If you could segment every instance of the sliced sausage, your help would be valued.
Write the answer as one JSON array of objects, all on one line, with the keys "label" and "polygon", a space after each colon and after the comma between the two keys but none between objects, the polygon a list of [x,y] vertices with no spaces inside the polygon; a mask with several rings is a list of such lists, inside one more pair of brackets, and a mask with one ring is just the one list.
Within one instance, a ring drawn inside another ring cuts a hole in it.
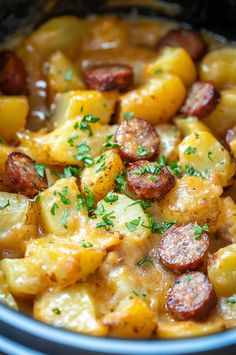
[{"label": "sliced sausage", "polygon": [[175,226],[169,229],[163,236],[158,246],[158,250],[160,259],[164,266],[173,271],[177,273],[182,273],[191,270],[193,270],[202,265],[207,256],[209,249],[209,238],[207,234],[203,233],[200,238],[196,238],[194,231],[194,223],[190,223],[182,226]]},{"label": "sliced sausage", "polygon": [[148,160],[157,156],[159,148],[160,142],[160,138],[158,134],[154,128],[150,123],[142,119],[134,118],[127,120],[123,121],[118,127],[115,138],[116,142],[120,144],[119,152],[123,160],[130,162],[147,159]]},{"label": "sliced sausage", "polygon": [[109,64],[103,65],[93,67],[85,70],[84,73],[84,81],[88,89],[103,91],[118,90],[122,91],[126,90],[132,86],[134,78],[133,77],[133,71],[131,67],[126,65],[113,64]]},{"label": "sliced sausage", "polygon": [[168,46],[175,47],[181,47],[185,49],[189,54],[193,60],[197,60],[197,59],[201,58],[206,51],[206,44],[202,38],[199,33],[190,30],[184,29],[179,29],[175,30],[172,30],[167,33],[160,41],[158,46],[162,49],[163,48]]},{"label": "sliced sausage", "polygon": [[180,111],[183,114],[190,116],[196,116],[199,118],[203,118],[209,115],[214,109],[220,100],[220,95],[213,84],[208,82],[196,82],[192,87],[189,92],[186,100]]},{"label": "sliced sausage", "polygon": [[202,318],[208,315],[210,311],[214,308],[217,302],[216,295],[212,286],[208,278],[204,273],[198,272],[193,271],[188,273],[184,274],[177,278],[172,288],[168,289],[166,300],[167,298],[167,305],[172,314],[178,319],[183,320],[197,320]]},{"label": "sliced sausage", "polygon": [[34,198],[39,192],[47,188],[48,184],[46,175],[44,172],[44,176],[40,176],[37,171],[35,167],[35,161],[28,156],[20,152],[14,152],[9,154],[6,163],[6,172],[8,179],[9,183],[14,189],[16,191],[30,198]]},{"label": "sliced sausage", "polygon": [[165,167],[158,168],[159,164],[157,163],[151,163],[147,161],[140,161],[132,164],[127,170],[127,180],[128,186],[133,193],[134,193],[141,199],[153,201],[161,199],[164,196],[174,187],[175,183],[175,179],[169,170]]},{"label": "sliced sausage", "polygon": [[26,72],[23,61],[11,50],[5,50],[0,52],[0,89],[4,94],[9,95],[19,95],[27,93],[27,85],[26,81],[27,77]]}]

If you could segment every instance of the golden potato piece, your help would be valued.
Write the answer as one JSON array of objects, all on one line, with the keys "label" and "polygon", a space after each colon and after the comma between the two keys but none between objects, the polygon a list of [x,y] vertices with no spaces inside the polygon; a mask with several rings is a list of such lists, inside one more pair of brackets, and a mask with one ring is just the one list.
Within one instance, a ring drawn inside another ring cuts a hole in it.
[{"label": "golden potato piece", "polygon": [[25,248],[26,241],[38,235],[38,232],[36,222],[36,210],[34,204],[27,198],[24,195],[2,192],[0,192],[0,258],[7,257],[18,257],[23,256]]},{"label": "golden potato piece", "polygon": [[97,212],[96,228],[107,228],[112,231],[117,232],[126,237],[132,242],[137,243],[144,243],[151,233],[150,229],[144,227],[143,225],[147,226],[149,225],[149,221],[148,217],[139,204],[134,204],[135,201],[125,195],[121,194],[114,194],[117,200],[112,200],[115,202],[106,202],[103,200],[99,201],[97,208],[98,214]]},{"label": "golden potato piece", "polygon": [[39,202],[40,212],[40,218],[43,230],[46,233],[50,233],[60,235],[71,234],[75,233],[78,229],[81,223],[83,218],[87,219],[87,212],[84,207],[79,211],[77,207],[77,197],[80,192],[77,186],[75,177],[60,179],[53,185],[41,193]]},{"label": "golden potato piece", "polygon": [[38,320],[51,324],[55,326],[65,328],[74,331],[91,335],[102,336],[106,335],[107,331],[105,326],[100,321],[97,317],[96,310],[96,301],[90,293],[88,288],[83,284],[77,284],[64,289],[56,288],[42,294],[34,303],[34,317]]},{"label": "golden potato piece", "polygon": [[180,130],[183,136],[185,137],[193,133],[201,131],[211,132],[209,128],[201,121],[196,117],[192,116],[192,117],[183,118],[179,117],[174,118],[174,122],[176,125]]},{"label": "golden potato piece", "polygon": [[225,85],[232,85],[236,84],[236,53],[236,48],[224,47],[210,52],[204,56],[200,64],[200,70],[199,72],[201,81],[208,81],[212,82],[216,85],[217,89],[221,89]]},{"label": "golden potato piece", "polygon": [[218,137],[223,139],[228,129],[230,129],[236,125],[236,119],[235,115],[236,107],[236,86],[232,86],[232,87],[221,90],[221,98],[219,103],[209,116],[203,119],[203,123],[207,125]]},{"label": "golden potato piece", "polygon": [[85,88],[83,82],[78,72],[69,59],[61,51],[57,51],[50,57],[49,62],[48,77],[48,81],[50,100],[52,102],[56,93],[61,92],[61,93],[66,92],[72,90],[81,89]]},{"label": "golden potato piece", "polygon": [[95,200],[98,201],[105,197],[109,191],[113,189],[115,185],[115,178],[118,173],[121,173],[124,168],[123,163],[117,151],[118,150],[108,150],[101,155],[96,158],[95,165],[86,168],[82,171],[81,180],[81,190],[84,191],[87,189],[89,190],[91,194],[95,196]]},{"label": "golden potato piece", "polygon": [[228,152],[219,142],[213,135],[208,132],[204,131],[198,131],[187,136],[179,145],[179,163],[183,168],[190,165],[195,169],[201,172],[204,176],[209,177],[213,174],[219,181],[219,182],[223,187],[229,185],[233,176],[235,171],[235,167]]},{"label": "golden potato piece", "polygon": [[124,120],[124,116],[127,112],[131,112],[134,118],[135,117],[144,119],[155,125],[168,122],[171,117],[173,117],[181,106],[185,98],[186,90],[181,80],[176,76],[168,74],[160,74],[155,78],[151,79],[141,86],[136,89],[130,91],[120,97],[120,108],[119,121]]},{"label": "golden potato piece", "polygon": [[80,129],[81,122],[86,122],[82,118],[73,120],[69,120],[59,127],[48,134],[44,136],[42,145],[44,150],[50,157],[54,161],[58,163],[58,165],[62,164],[66,165],[70,164],[80,166],[88,166],[93,164],[93,158],[102,153],[104,149],[103,145],[106,140],[106,136],[114,133],[114,127],[106,125],[102,125],[99,123],[88,123],[89,129]]},{"label": "golden potato piece", "polygon": [[28,243],[25,256],[33,258],[40,264],[41,264],[45,273],[50,279],[53,284],[64,286],[74,283],[84,278],[89,274],[94,272],[101,264],[105,256],[105,253],[102,249],[94,247],[84,243],[75,243],[65,239],[53,237],[47,237],[43,238],[40,238]]},{"label": "golden potato piece", "polygon": [[185,176],[176,181],[175,187],[159,202],[153,205],[152,210],[155,216],[161,219],[166,220],[178,221],[179,224],[187,224],[191,222],[196,222],[201,226],[208,224],[210,232],[213,232],[217,229],[221,206],[219,197],[222,192],[222,188],[213,184],[209,181],[195,176]]},{"label": "golden potato piece", "polygon": [[230,296],[236,293],[236,270],[235,272],[236,264],[236,244],[232,244],[218,250],[209,261],[208,268],[208,276],[213,286],[217,296]]},{"label": "golden potato piece", "polygon": [[160,53],[156,60],[155,60],[144,67],[144,73],[148,76],[153,76],[158,75],[163,72],[172,74],[178,76],[186,86],[190,86],[195,82],[197,77],[197,73],[195,65],[193,61],[187,52],[183,48],[165,47]]},{"label": "golden potato piece", "polygon": [[230,198],[232,197],[221,198],[221,208],[220,221],[219,227],[217,231],[217,235],[229,242],[232,243],[236,243],[236,206],[235,202]]},{"label": "golden potato piece", "polygon": [[0,303],[1,303],[15,310],[18,310],[18,306],[14,298],[11,293],[10,294],[9,288],[5,279],[2,271],[0,271]]},{"label": "golden potato piece", "polygon": [[124,338],[130,338],[145,339],[150,337],[154,331],[157,325],[156,322],[156,317],[148,306],[144,301],[137,297],[131,298],[127,297],[119,303],[116,309],[112,313],[108,313],[103,319],[103,324],[108,327],[108,332],[109,336]]},{"label": "golden potato piece", "polygon": [[168,160],[169,161],[174,161],[178,159],[178,146],[181,140],[181,136],[180,131],[176,126],[168,124],[162,124],[155,126],[155,128],[160,137],[160,142],[159,155],[161,156],[165,156]]},{"label": "golden potato piece", "polygon": [[55,102],[55,110],[50,121],[57,127],[63,124],[68,120],[72,120],[79,116],[82,117],[86,115],[93,114],[100,118],[100,124],[106,124],[110,122],[112,114],[114,113],[115,109],[116,102],[118,98],[118,93],[114,92],[101,92],[93,90],[76,90],[65,93],[57,94]]},{"label": "golden potato piece", "polygon": [[4,139],[8,142],[10,142],[16,139],[16,133],[24,128],[26,123],[26,119],[29,111],[29,104],[27,98],[23,96],[0,96],[0,118],[1,116],[0,125],[0,137]]},{"label": "golden potato piece", "polygon": [[49,281],[47,276],[43,270],[43,267],[38,263],[37,259],[33,258],[24,258],[22,259],[5,259],[1,260],[0,265],[5,277],[11,293],[15,296],[21,298],[31,298],[41,292],[45,290],[49,285]]}]

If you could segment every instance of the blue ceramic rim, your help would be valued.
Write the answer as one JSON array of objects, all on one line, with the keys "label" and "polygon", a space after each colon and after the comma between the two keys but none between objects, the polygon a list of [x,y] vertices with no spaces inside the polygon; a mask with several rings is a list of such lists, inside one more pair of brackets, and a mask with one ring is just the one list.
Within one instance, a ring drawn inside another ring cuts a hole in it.
[{"label": "blue ceramic rim", "polygon": [[6,306],[0,305],[0,318],[2,322],[29,334],[52,342],[77,349],[107,353],[135,355],[139,355],[143,354],[147,355],[162,354],[171,354],[173,355],[191,353],[193,354],[205,351],[210,351],[228,347],[236,344],[236,329],[229,330],[211,335],[193,338],[169,340],[134,340],[116,339],[97,337],[80,334],[48,325],[35,320],[28,316],[10,309]]}]

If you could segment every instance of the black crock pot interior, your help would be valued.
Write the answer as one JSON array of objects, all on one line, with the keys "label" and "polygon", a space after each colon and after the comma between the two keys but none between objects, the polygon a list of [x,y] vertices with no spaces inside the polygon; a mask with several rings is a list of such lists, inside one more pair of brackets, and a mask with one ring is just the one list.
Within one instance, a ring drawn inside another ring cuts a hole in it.
[{"label": "black crock pot interior", "polygon": [[[236,0],[208,0],[150,1],[146,6],[147,1],[121,0],[50,0],[51,7],[47,6],[48,0],[0,0],[0,43],[4,41],[7,36],[11,35],[17,31],[36,27],[50,17],[65,14],[77,15],[82,17],[92,13],[111,13],[122,14],[135,13],[147,16],[172,18],[178,21],[190,24],[194,27],[206,29],[224,36],[236,42]],[[210,336],[178,341],[149,341],[145,342],[121,340],[104,340],[82,335],[77,335],[71,332],[56,329],[47,325],[43,325],[27,317],[0,305],[0,353],[30,355],[42,353],[57,355],[66,354],[127,354],[182,354],[190,353],[201,354],[236,354],[236,330],[229,331]],[[46,334],[51,334],[53,338],[46,338]],[[107,344],[105,351],[101,341]],[[77,345],[71,344],[77,340]],[[162,7],[164,2],[166,6]],[[111,347],[109,352],[109,343]]]}]

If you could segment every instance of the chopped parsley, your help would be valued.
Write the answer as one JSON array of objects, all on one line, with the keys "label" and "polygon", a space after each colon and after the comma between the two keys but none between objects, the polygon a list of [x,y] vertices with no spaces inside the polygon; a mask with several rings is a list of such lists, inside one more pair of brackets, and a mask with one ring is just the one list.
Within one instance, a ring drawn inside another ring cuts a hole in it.
[{"label": "chopped parsley", "polygon": [[100,203],[97,207],[96,211],[95,209],[95,214],[96,216],[100,216],[104,214],[105,210],[104,206],[101,204]]},{"label": "chopped parsley", "polygon": [[77,197],[77,201],[76,199],[75,205],[78,211],[79,211],[84,207],[86,206],[86,201],[85,197],[81,194],[78,194]]},{"label": "chopped parsley", "polygon": [[151,207],[152,203],[150,201],[144,200],[137,200],[135,201],[131,204],[127,206],[125,210],[129,207],[134,205],[139,204],[144,210],[150,207]]},{"label": "chopped parsley", "polygon": [[62,188],[62,192],[57,194],[60,196],[61,200],[62,203],[66,205],[72,204],[71,203],[71,202],[67,195],[68,191],[68,186],[63,186]]},{"label": "chopped parsley", "polygon": [[158,68],[155,70],[154,71],[155,74],[159,74],[163,73],[163,70],[160,68]]},{"label": "chopped parsley", "polygon": [[213,162],[212,156],[213,152],[212,151],[208,151],[208,156],[209,160],[211,160]]},{"label": "chopped parsley", "polygon": [[68,216],[69,214],[67,210],[64,210],[63,212],[62,221],[62,225],[66,230],[68,228],[67,221]]},{"label": "chopped parsley", "polygon": [[113,219],[115,218],[114,213],[114,211],[111,212],[106,214],[102,217],[102,222],[97,222],[96,224],[96,228],[104,228],[102,227],[108,228],[113,226],[112,218]]},{"label": "chopped parsley", "polygon": [[87,144],[85,141],[84,142],[76,146],[77,150],[76,155],[74,156],[76,160],[81,161],[82,161],[83,165],[85,166],[89,166],[93,165],[94,161],[93,157],[89,154],[88,153],[91,149]]},{"label": "chopped parsley", "polygon": [[3,210],[9,206],[10,206],[10,203],[9,198],[7,202],[5,205],[1,206],[0,205],[0,210]]},{"label": "chopped parsley", "polygon": [[191,276],[190,275],[186,275],[184,278],[184,279],[186,282],[190,282],[191,280]]},{"label": "chopped parsley", "polygon": [[197,148],[195,147],[189,146],[185,149],[184,154],[188,155],[195,154],[197,150]]},{"label": "chopped parsley", "polygon": [[138,266],[142,266],[146,264],[150,264],[150,265],[154,266],[154,264],[153,260],[146,255],[144,258],[140,259],[137,263]]},{"label": "chopped parsley", "polygon": [[196,240],[200,239],[203,233],[209,231],[208,225],[206,224],[202,225],[204,226],[202,227],[197,223],[196,222],[193,228],[194,234]]},{"label": "chopped parsley", "polygon": [[107,136],[106,137],[106,141],[103,145],[104,148],[109,149],[114,149],[120,147],[120,144],[116,142],[111,141],[111,139],[112,139],[114,135],[112,134]]},{"label": "chopped parsley", "polygon": [[81,169],[79,167],[71,165],[69,165],[64,168],[64,172],[63,176],[64,178],[68,178],[74,176],[80,176],[81,174]]},{"label": "chopped parsley", "polygon": [[97,173],[105,170],[106,168],[106,156],[104,153],[102,154],[97,158],[96,158],[94,162],[97,166],[98,165],[95,170],[95,173]]},{"label": "chopped parsley", "polygon": [[43,178],[45,175],[45,170],[46,166],[45,164],[35,163],[34,166],[36,170],[38,175]]},{"label": "chopped parsley", "polygon": [[95,123],[99,121],[101,119],[96,116],[91,114],[89,115],[85,115],[81,121],[79,125],[79,128],[83,131],[88,131],[90,137],[93,136],[93,133],[91,128],[89,124],[90,123]]},{"label": "chopped parsley", "polygon": [[86,203],[86,207],[88,211],[92,211],[92,210],[94,207],[94,203],[95,199],[94,195],[90,194],[90,190],[87,188],[85,188],[84,191],[87,199]]},{"label": "chopped parsley", "polygon": [[56,209],[60,208],[59,207],[57,203],[53,203],[52,207],[51,207],[50,212],[54,217],[56,213]]},{"label": "chopped parsley", "polygon": [[171,162],[169,166],[170,171],[175,175],[180,178],[181,177],[182,177],[181,167],[177,164],[179,163],[175,161],[173,162]]},{"label": "chopped parsley", "polygon": [[40,192],[34,197],[33,202],[35,203],[39,202],[40,198],[42,192]]},{"label": "chopped parsley", "polygon": [[54,314],[59,315],[61,314],[61,310],[60,309],[56,307],[57,308],[53,308],[52,311]]},{"label": "chopped parsley", "polygon": [[118,200],[118,195],[114,193],[111,191],[110,190],[104,199],[104,201],[110,203],[110,202],[114,202]]},{"label": "chopped parsley", "polygon": [[67,139],[67,141],[71,147],[74,147],[74,141],[80,136],[78,134],[74,132],[75,133],[70,134],[72,135]]},{"label": "chopped parsley", "polygon": [[232,304],[236,304],[236,296],[230,296],[232,297],[228,297],[226,300],[226,303]]},{"label": "chopped parsley", "polygon": [[125,179],[125,175],[126,173],[124,169],[121,176],[121,174],[117,174],[115,177],[115,183],[116,185],[115,190],[116,192],[120,192],[124,190],[126,186],[127,183]]},{"label": "chopped parsley", "polygon": [[195,137],[197,140],[200,136],[199,133],[195,132],[194,135],[195,133]]},{"label": "chopped parsley", "polygon": [[67,69],[65,75],[65,79],[64,77],[65,81],[69,81],[73,78],[72,77],[73,74],[71,69]]},{"label": "chopped parsley", "polygon": [[123,115],[124,118],[127,119],[132,119],[134,116],[134,112],[125,112]]},{"label": "chopped parsley", "polygon": [[201,172],[193,167],[194,166],[188,165],[187,164],[184,168],[186,174],[191,176],[195,176],[203,178],[204,177],[202,173],[203,172]]},{"label": "chopped parsley", "polygon": [[143,157],[147,155],[148,153],[149,152],[145,149],[144,148],[142,145],[139,145],[138,148],[137,153],[139,157]]},{"label": "chopped parsley", "polygon": [[154,223],[152,227],[152,231],[153,233],[162,234],[164,233],[174,225],[178,222],[177,221],[173,221],[165,220],[163,221],[162,221],[158,223]]},{"label": "chopped parsley", "polygon": [[126,228],[131,232],[132,232],[136,231],[138,226],[139,226],[140,222],[140,217],[138,217],[138,218],[126,223],[125,224]]},{"label": "chopped parsley", "polygon": [[87,241],[83,240],[78,243],[84,248],[90,248],[94,246],[94,244],[90,242],[85,242]]}]

